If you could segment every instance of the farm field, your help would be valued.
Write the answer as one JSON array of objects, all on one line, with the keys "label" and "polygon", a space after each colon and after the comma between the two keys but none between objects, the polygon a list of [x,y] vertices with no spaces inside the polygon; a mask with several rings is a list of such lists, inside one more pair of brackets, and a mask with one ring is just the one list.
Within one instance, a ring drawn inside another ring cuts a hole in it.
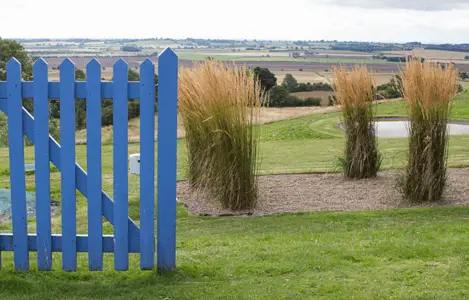
[{"label": "farm field", "polygon": [[[113,256],[105,254],[105,272],[88,272],[86,255],[79,254],[79,271],[75,273],[60,272],[60,254],[54,254],[55,272],[40,272],[18,273],[12,271],[12,253],[2,253],[3,268],[0,274],[0,296],[4,299],[56,298],[79,299],[307,299],[315,298],[357,299],[464,299],[469,297],[468,244],[465,238],[469,232],[468,219],[469,207],[454,207],[417,208],[368,212],[323,212],[250,217],[200,217],[188,215],[183,206],[178,204],[177,217],[177,270],[164,274],[138,270],[138,256],[131,255],[129,272],[112,271]],[[343,133],[336,126],[341,113],[333,112],[263,125],[261,131],[261,173],[289,173],[311,171],[334,171],[334,160],[341,154],[344,141]],[[383,151],[385,168],[399,168],[405,160],[406,139],[380,139],[380,147]],[[450,137],[449,166],[469,166],[467,157],[469,137]],[[104,188],[112,195],[112,147],[104,144],[103,151]],[[405,104],[400,101],[377,104],[379,116],[405,116]],[[458,96],[453,111],[453,119],[469,120],[469,94]],[[137,179],[131,175],[129,214],[138,221]],[[79,195],[78,204],[77,226],[80,233],[86,233],[86,201]],[[179,142],[178,178],[183,180],[185,172],[184,142],[182,138]],[[77,146],[78,162],[86,169],[86,146]],[[59,187],[59,173],[52,173],[53,196],[58,199]],[[6,149],[0,149],[0,168],[6,168],[8,159]],[[61,218],[55,217],[53,221],[54,232],[59,232]],[[27,176],[28,190],[34,190],[34,176]],[[32,162],[33,147],[27,147],[26,152],[27,162]],[[8,178],[0,175],[0,187],[8,187]],[[11,231],[10,224],[1,224],[0,231]],[[129,144],[130,153],[138,151],[138,144]],[[33,218],[28,223],[30,232],[34,232],[35,222]],[[103,230],[107,234],[112,233],[112,227],[106,223]],[[35,264],[35,255],[31,254],[33,269]]]},{"label": "farm field", "polygon": [[[332,84],[332,74],[329,69],[328,72],[324,72],[324,70],[315,71],[305,70],[301,71],[292,69],[282,69],[280,70],[276,69],[271,70],[276,76],[279,84],[282,81],[286,74],[292,74],[299,83],[308,83],[306,82],[314,83],[325,82]],[[389,82],[398,72],[393,73],[381,73],[375,72],[374,75],[376,80],[376,84],[379,85]]]},{"label": "farm field", "polygon": [[312,62],[330,64],[335,64],[346,63],[350,64],[365,63],[368,61],[374,64],[396,64],[382,60],[373,60],[368,57],[359,57],[355,58],[343,57],[340,54],[330,58],[322,57],[305,57],[295,58],[284,55],[277,55],[275,52],[272,56],[269,52],[263,53],[249,53],[248,55],[234,52],[221,54],[213,53],[198,53],[178,52],[176,51],[180,60],[196,60],[194,61],[204,60],[209,56],[222,61],[241,61],[245,62],[256,61],[270,62],[268,61],[279,62]]},{"label": "farm field", "polygon": [[384,54],[388,53],[392,54],[405,56],[414,54],[415,56],[422,57],[426,59],[435,60],[444,60],[449,61],[450,59],[459,61],[457,63],[464,63],[459,60],[464,61],[465,56],[469,55],[469,52],[461,52],[451,51],[437,50],[417,48],[410,51],[394,51],[384,52]]},{"label": "farm field", "polygon": [[[313,56],[293,58],[288,51],[270,52],[263,50],[245,51],[247,50],[233,51],[226,49],[197,49],[175,49],[178,54],[180,65],[186,67],[191,67],[195,61],[201,61],[211,57],[221,61],[238,65],[245,65],[251,68],[259,67],[269,68],[281,81],[286,73],[292,73],[300,83],[312,82],[323,82],[331,77],[330,71],[333,66],[344,65],[350,67],[357,64],[366,64],[368,68],[377,74],[377,84],[387,83],[392,77],[400,71],[401,64],[372,58],[376,53],[328,50],[317,50]],[[152,60],[157,64],[157,57],[152,54],[162,50],[154,48],[150,51],[134,54],[130,54],[123,52],[116,52],[111,54],[103,52],[102,45],[90,48],[90,53],[79,53],[80,49],[71,49],[68,54],[45,58],[49,65],[51,80],[59,80],[58,67],[66,56],[71,56],[77,68],[84,70],[91,57],[97,56],[103,67],[102,77],[108,80],[112,79],[112,66],[120,57],[124,58],[131,68],[138,71],[139,65],[150,54]],[[468,53],[445,51],[416,49],[415,51],[396,51],[382,52],[386,55],[398,55],[402,56],[414,53],[419,56],[436,61],[448,63],[452,57],[459,71],[469,72],[469,61],[463,59]],[[38,51],[47,51],[40,48]],[[41,57],[41,52],[36,54]]]}]

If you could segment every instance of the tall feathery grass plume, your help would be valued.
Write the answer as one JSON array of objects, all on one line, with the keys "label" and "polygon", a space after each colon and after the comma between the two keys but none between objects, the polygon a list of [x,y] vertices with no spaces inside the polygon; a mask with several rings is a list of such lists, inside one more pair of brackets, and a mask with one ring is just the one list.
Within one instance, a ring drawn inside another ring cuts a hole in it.
[{"label": "tall feathery grass plume", "polygon": [[333,72],[333,83],[338,95],[338,102],[341,106],[342,112],[342,120],[346,138],[346,142],[344,156],[340,158],[340,164],[346,178],[353,179],[359,179],[376,177],[381,165],[381,156],[379,152],[375,135],[375,112],[372,105],[375,95],[373,88],[375,81],[373,76],[364,65],[356,66],[350,70],[345,67],[334,67]]},{"label": "tall feathery grass plume", "polygon": [[416,59],[412,59],[407,62],[405,67],[402,71],[402,82],[403,94],[408,106],[410,123],[408,127],[409,135],[409,149],[407,165],[404,172],[399,179],[398,186],[406,199],[412,203],[435,202],[442,200],[447,178],[448,133],[447,129],[452,103],[458,89],[458,75],[452,64],[445,66],[428,61],[424,62]]},{"label": "tall feathery grass plume", "polygon": [[259,122],[260,109],[265,97],[254,77],[245,67],[239,67],[222,63],[217,61],[207,60],[188,69],[181,69],[179,83],[179,110],[186,132],[188,159],[188,178],[193,187],[202,188],[209,192],[226,208],[233,210],[251,209],[255,206],[258,198],[258,192],[256,176],[258,168]]}]

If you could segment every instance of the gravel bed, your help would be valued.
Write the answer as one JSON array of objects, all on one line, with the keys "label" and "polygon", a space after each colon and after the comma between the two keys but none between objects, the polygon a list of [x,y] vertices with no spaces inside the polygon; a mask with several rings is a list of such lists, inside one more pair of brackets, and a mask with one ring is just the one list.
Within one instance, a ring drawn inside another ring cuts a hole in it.
[{"label": "gravel bed", "polygon": [[[399,171],[385,171],[379,173],[378,178],[363,180],[345,180],[341,174],[332,173],[326,174],[307,174],[273,175],[259,176],[258,180],[260,196],[258,204],[255,209],[248,211],[233,212],[222,208],[220,204],[207,193],[191,189],[187,181],[178,182],[177,200],[185,205],[191,215],[239,215],[252,214],[256,215],[319,211],[354,211],[377,210],[406,207],[410,207],[395,189],[396,177]],[[444,202],[432,204],[433,206],[450,205],[469,205],[469,168],[448,169],[449,177]]]}]

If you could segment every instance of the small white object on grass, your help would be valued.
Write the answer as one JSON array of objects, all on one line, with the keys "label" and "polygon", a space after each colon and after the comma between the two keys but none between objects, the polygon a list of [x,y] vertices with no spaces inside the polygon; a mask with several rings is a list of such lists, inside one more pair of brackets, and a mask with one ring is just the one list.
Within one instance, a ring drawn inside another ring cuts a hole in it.
[{"label": "small white object on grass", "polygon": [[138,153],[136,154],[132,154],[129,156],[130,174],[137,175],[141,174],[140,173],[140,154]]}]

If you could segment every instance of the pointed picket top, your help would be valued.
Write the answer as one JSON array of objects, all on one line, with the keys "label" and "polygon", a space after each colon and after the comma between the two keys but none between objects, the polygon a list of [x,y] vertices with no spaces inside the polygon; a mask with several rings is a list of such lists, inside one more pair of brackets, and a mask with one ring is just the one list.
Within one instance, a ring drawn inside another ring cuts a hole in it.
[{"label": "pointed picket top", "polygon": [[148,58],[141,63],[140,68],[140,78],[142,81],[142,74],[146,74],[147,73],[151,75],[152,74],[154,74],[154,70],[155,68],[153,62]]},{"label": "pointed picket top", "polygon": [[140,64],[140,68],[149,67],[153,66],[154,65],[152,61],[150,60],[152,59],[147,58]]},{"label": "pointed picket top", "polygon": [[68,58],[66,58],[60,65],[60,69],[65,68],[73,68],[74,70],[75,66],[75,65],[73,61]]},{"label": "pointed picket top", "polygon": [[169,47],[166,48],[160,53],[158,57],[160,58],[164,58],[175,57],[177,58],[177,54]]},{"label": "pointed picket top", "polygon": [[44,67],[48,67],[48,63],[41,57],[42,58],[37,59],[35,63],[34,64],[34,68],[40,68],[46,66]]},{"label": "pointed picket top", "polygon": [[115,69],[122,68],[127,68],[128,66],[127,62],[122,58],[118,59],[120,60],[117,60],[113,66]]},{"label": "pointed picket top", "polygon": [[42,58],[40,58],[34,63],[33,70],[33,77],[35,82],[41,82],[41,84],[44,79],[47,81],[48,79],[48,65],[46,61]]},{"label": "pointed picket top", "polygon": [[22,72],[21,67],[21,63],[17,60],[15,58],[11,58],[7,64],[6,67],[6,73],[7,81],[11,79],[14,81],[21,81]]},{"label": "pointed picket top", "polygon": [[8,68],[6,69],[10,68],[14,68],[18,66],[21,66],[21,64],[17,59],[13,57],[14,58],[11,58],[8,62],[6,67]]},{"label": "pointed picket top", "polygon": [[125,61],[124,59],[120,58],[113,66],[113,81],[116,82],[127,82],[128,80],[128,65]]},{"label": "pointed picket top", "polygon": [[86,66],[87,69],[96,69],[101,68],[101,64],[100,63],[96,58],[92,58],[88,64]]}]

